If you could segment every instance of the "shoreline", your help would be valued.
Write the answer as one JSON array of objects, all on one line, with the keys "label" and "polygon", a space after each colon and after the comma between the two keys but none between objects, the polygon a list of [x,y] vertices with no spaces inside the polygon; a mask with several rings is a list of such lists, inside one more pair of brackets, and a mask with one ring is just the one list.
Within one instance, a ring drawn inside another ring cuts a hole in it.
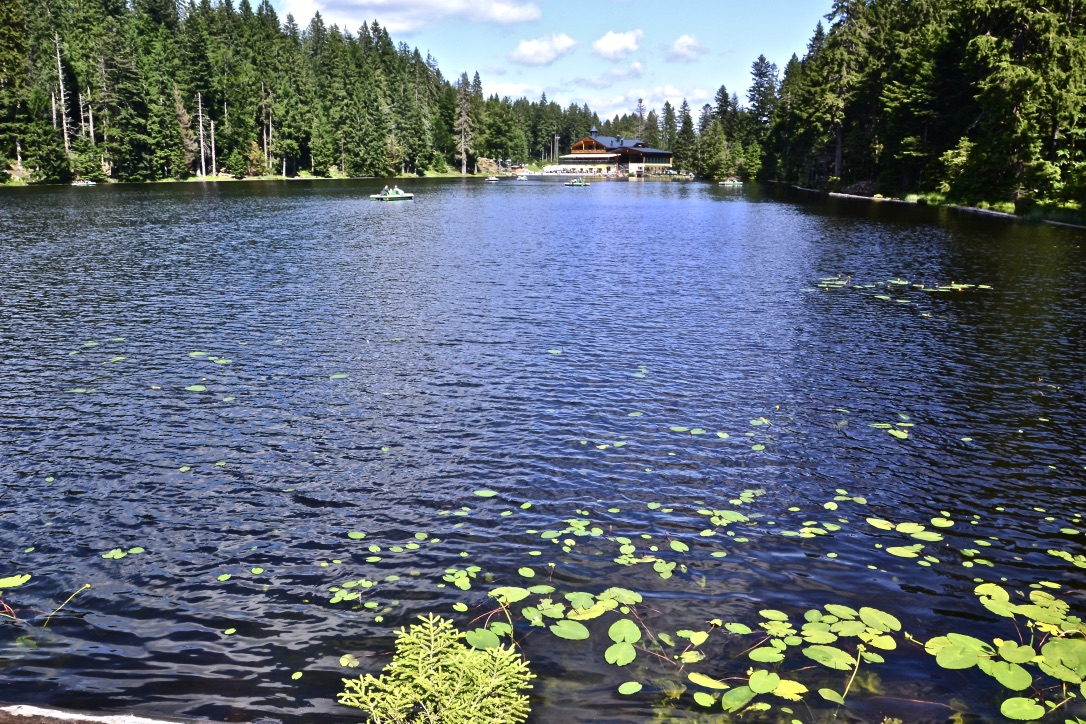
[{"label": "shoreline", "polygon": [[0,709],[0,724],[55,724],[61,722],[88,722],[96,724],[199,724],[198,720],[173,718],[165,719],[155,719],[129,714],[95,714],[66,710],[47,708],[30,705],[2,705]]},{"label": "shoreline", "polygon": [[958,212],[982,215],[1010,220],[1022,223],[1041,223],[1049,225],[1082,230],[1086,230],[1086,224],[1079,224],[1042,218],[1029,218],[1010,213],[956,204],[933,204],[929,203],[921,204],[916,201],[887,197],[878,197],[829,191],[789,184],[792,189],[809,193],[823,194],[829,197],[859,200],[875,203],[890,203],[950,209]]}]

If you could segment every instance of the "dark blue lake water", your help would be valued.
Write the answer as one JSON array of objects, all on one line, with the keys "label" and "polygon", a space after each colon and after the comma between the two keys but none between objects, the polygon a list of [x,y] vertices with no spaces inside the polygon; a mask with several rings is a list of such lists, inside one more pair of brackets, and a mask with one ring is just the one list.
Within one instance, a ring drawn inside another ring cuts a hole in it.
[{"label": "dark blue lake water", "polygon": [[[620,586],[643,594],[637,613],[653,633],[705,629],[712,618],[758,626],[762,609],[783,610],[798,629],[807,610],[833,603],[886,610],[903,624],[885,665],[864,663],[838,715],[844,720],[990,721],[1010,694],[985,672],[941,669],[917,641],[956,631],[986,640],[1014,637],[1015,625],[979,605],[975,585],[1001,582],[1017,598],[1044,589],[1086,615],[1083,515],[1086,511],[1086,232],[922,209],[687,183],[596,183],[578,190],[553,182],[414,181],[412,203],[372,203],[380,182],[307,182],[0,190],[0,576],[32,575],[0,594],[18,620],[0,619],[0,700],[240,721],[349,722],[365,717],[334,702],[343,677],[378,672],[389,660],[394,630],[433,610],[465,629],[484,625],[493,586],[553,584],[555,595]],[[624,668],[605,663],[609,615],[585,621],[592,637],[573,643],[522,622],[517,635],[538,679],[532,692],[533,722],[703,720],[690,670],[743,684],[757,637],[716,632],[685,671],[666,662],[685,648],[660,646]],[[803,703],[762,695],[774,708],[746,719],[823,721],[836,711],[815,689],[845,686],[850,676],[791,654],[777,669],[811,687]],[[1059,704],[1058,686],[1034,670],[1036,691]],[[359,598],[337,601],[333,587],[362,580]],[[442,578],[476,565],[468,591]],[[635,546],[640,563],[616,562],[622,545]],[[45,617],[84,584],[91,584],[47,623]],[[645,688],[626,697],[616,687],[633,679]],[[1085,717],[1080,697],[1061,710]],[[677,566],[665,579],[655,561]]]}]

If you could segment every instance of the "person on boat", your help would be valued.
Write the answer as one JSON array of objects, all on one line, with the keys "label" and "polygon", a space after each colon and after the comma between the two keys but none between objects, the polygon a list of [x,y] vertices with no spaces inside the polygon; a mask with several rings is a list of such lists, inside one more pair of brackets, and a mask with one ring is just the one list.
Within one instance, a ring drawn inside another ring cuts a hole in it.
[{"label": "person on boat", "polygon": [[388,196],[389,194],[389,186],[385,185],[381,193],[382,196]]},{"label": "person on boat", "polygon": [[392,192],[391,191],[392,195],[399,196],[403,194],[403,193],[398,187],[398,185],[394,185]]}]

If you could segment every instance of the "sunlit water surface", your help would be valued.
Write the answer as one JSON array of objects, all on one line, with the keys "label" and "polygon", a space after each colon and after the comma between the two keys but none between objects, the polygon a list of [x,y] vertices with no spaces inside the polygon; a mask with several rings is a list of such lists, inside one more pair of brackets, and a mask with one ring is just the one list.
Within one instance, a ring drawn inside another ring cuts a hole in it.
[{"label": "sunlit water surface", "polygon": [[[792,198],[692,183],[599,183],[577,190],[552,182],[417,182],[414,202],[381,205],[368,199],[381,182],[310,182],[0,190],[0,576],[31,573],[28,584],[1,592],[21,621],[0,623],[0,700],[245,721],[359,722],[361,715],[334,703],[342,677],[382,668],[396,628],[431,610],[450,616],[462,627],[491,608],[485,594],[493,585],[529,585],[517,570],[528,565],[562,592],[622,586],[640,591],[655,630],[704,629],[709,618],[756,623],[759,609],[781,609],[801,623],[803,611],[831,602],[893,611],[919,641],[952,630],[991,638],[1009,630],[977,604],[974,579],[1057,583],[1071,607],[1086,611],[1082,570],[1045,552],[1054,548],[1082,554],[1083,536],[1064,532],[1084,510],[1086,233],[911,207]],[[524,627],[523,649],[537,675],[532,722],[625,722],[697,716],[689,692],[668,710],[661,681],[685,677],[643,655],[623,670],[605,663],[606,624],[582,643]],[[946,721],[950,699],[967,700],[970,720],[983,721],[998,707],[1002,690],[980,672],[942,672],[920,647],[901,647],[867,693],[850,694],[850,720]],[[956,524],[923,551],[939,561],[927,568],[877,549],[916,541],[865,523],[867,517],[923,523],[948,513]],[[665,581],[649,564],[616,565],[619,534],[687,567]],[[744,677],[744,643],[717,638],[697,671]],[[757,518],[706,537],[704,509],[735,509]],[[331,603],[331,586],[360,577],[379,582],[357,601]],[[570,518],[590,519],[605,535],[542,539]],[[481,567],[469,592],[442,581],[446,568]],[[813,521],[841,527],[812,539],[781,535]],[[963,567],[978,538],[992,566]],[[43,629],[44,616],[86,583],[91,584]],[[990,287],[947,292],[919,291],[953,282]],[[627,679],[647,685],[632,698],[615,691]],[[867,500],[825,507],[842,490]],[[818,289],[822,278],[848,277],[844,289]],[[362,660],[354,670],[339,664],[347,652]],[[876,423],[909,432],[902,441]],[[104,554],[145,548],[118,560]]]}]

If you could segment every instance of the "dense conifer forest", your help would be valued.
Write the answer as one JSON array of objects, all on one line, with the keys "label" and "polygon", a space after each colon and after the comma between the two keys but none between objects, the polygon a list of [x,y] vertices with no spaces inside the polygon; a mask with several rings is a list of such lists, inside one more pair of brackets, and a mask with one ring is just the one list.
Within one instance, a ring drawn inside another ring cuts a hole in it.
[{"label": "dense conifer forest", "polygon": [[362,176],[474,171],[478,158],[547,162],[597,126],[603,134],[635,137],[674,153],[674,167],[710,178],[742,177],[891,194],[925,193],[970,202],[1076,201],[1086,198],[1086,24],[1076,0],[836,0],[829,15],[817,25],[803,57],[795,55],[781,69],[762,55],[752,63],[749,89],[719,88],[711,104],[647,109],[641,102],[627,114],[602,120],[587,106],[484,96],[479,73],[444,76],[435,59],[394,40],[376,21],[353,31],[327,25],[318,14],[303,27],[292,17],[280,18],[265,0],[142,0],[0,0],[0,170],[31,184],[94,180],[148,181],[223,173],[238,177],[304,174]]}]

